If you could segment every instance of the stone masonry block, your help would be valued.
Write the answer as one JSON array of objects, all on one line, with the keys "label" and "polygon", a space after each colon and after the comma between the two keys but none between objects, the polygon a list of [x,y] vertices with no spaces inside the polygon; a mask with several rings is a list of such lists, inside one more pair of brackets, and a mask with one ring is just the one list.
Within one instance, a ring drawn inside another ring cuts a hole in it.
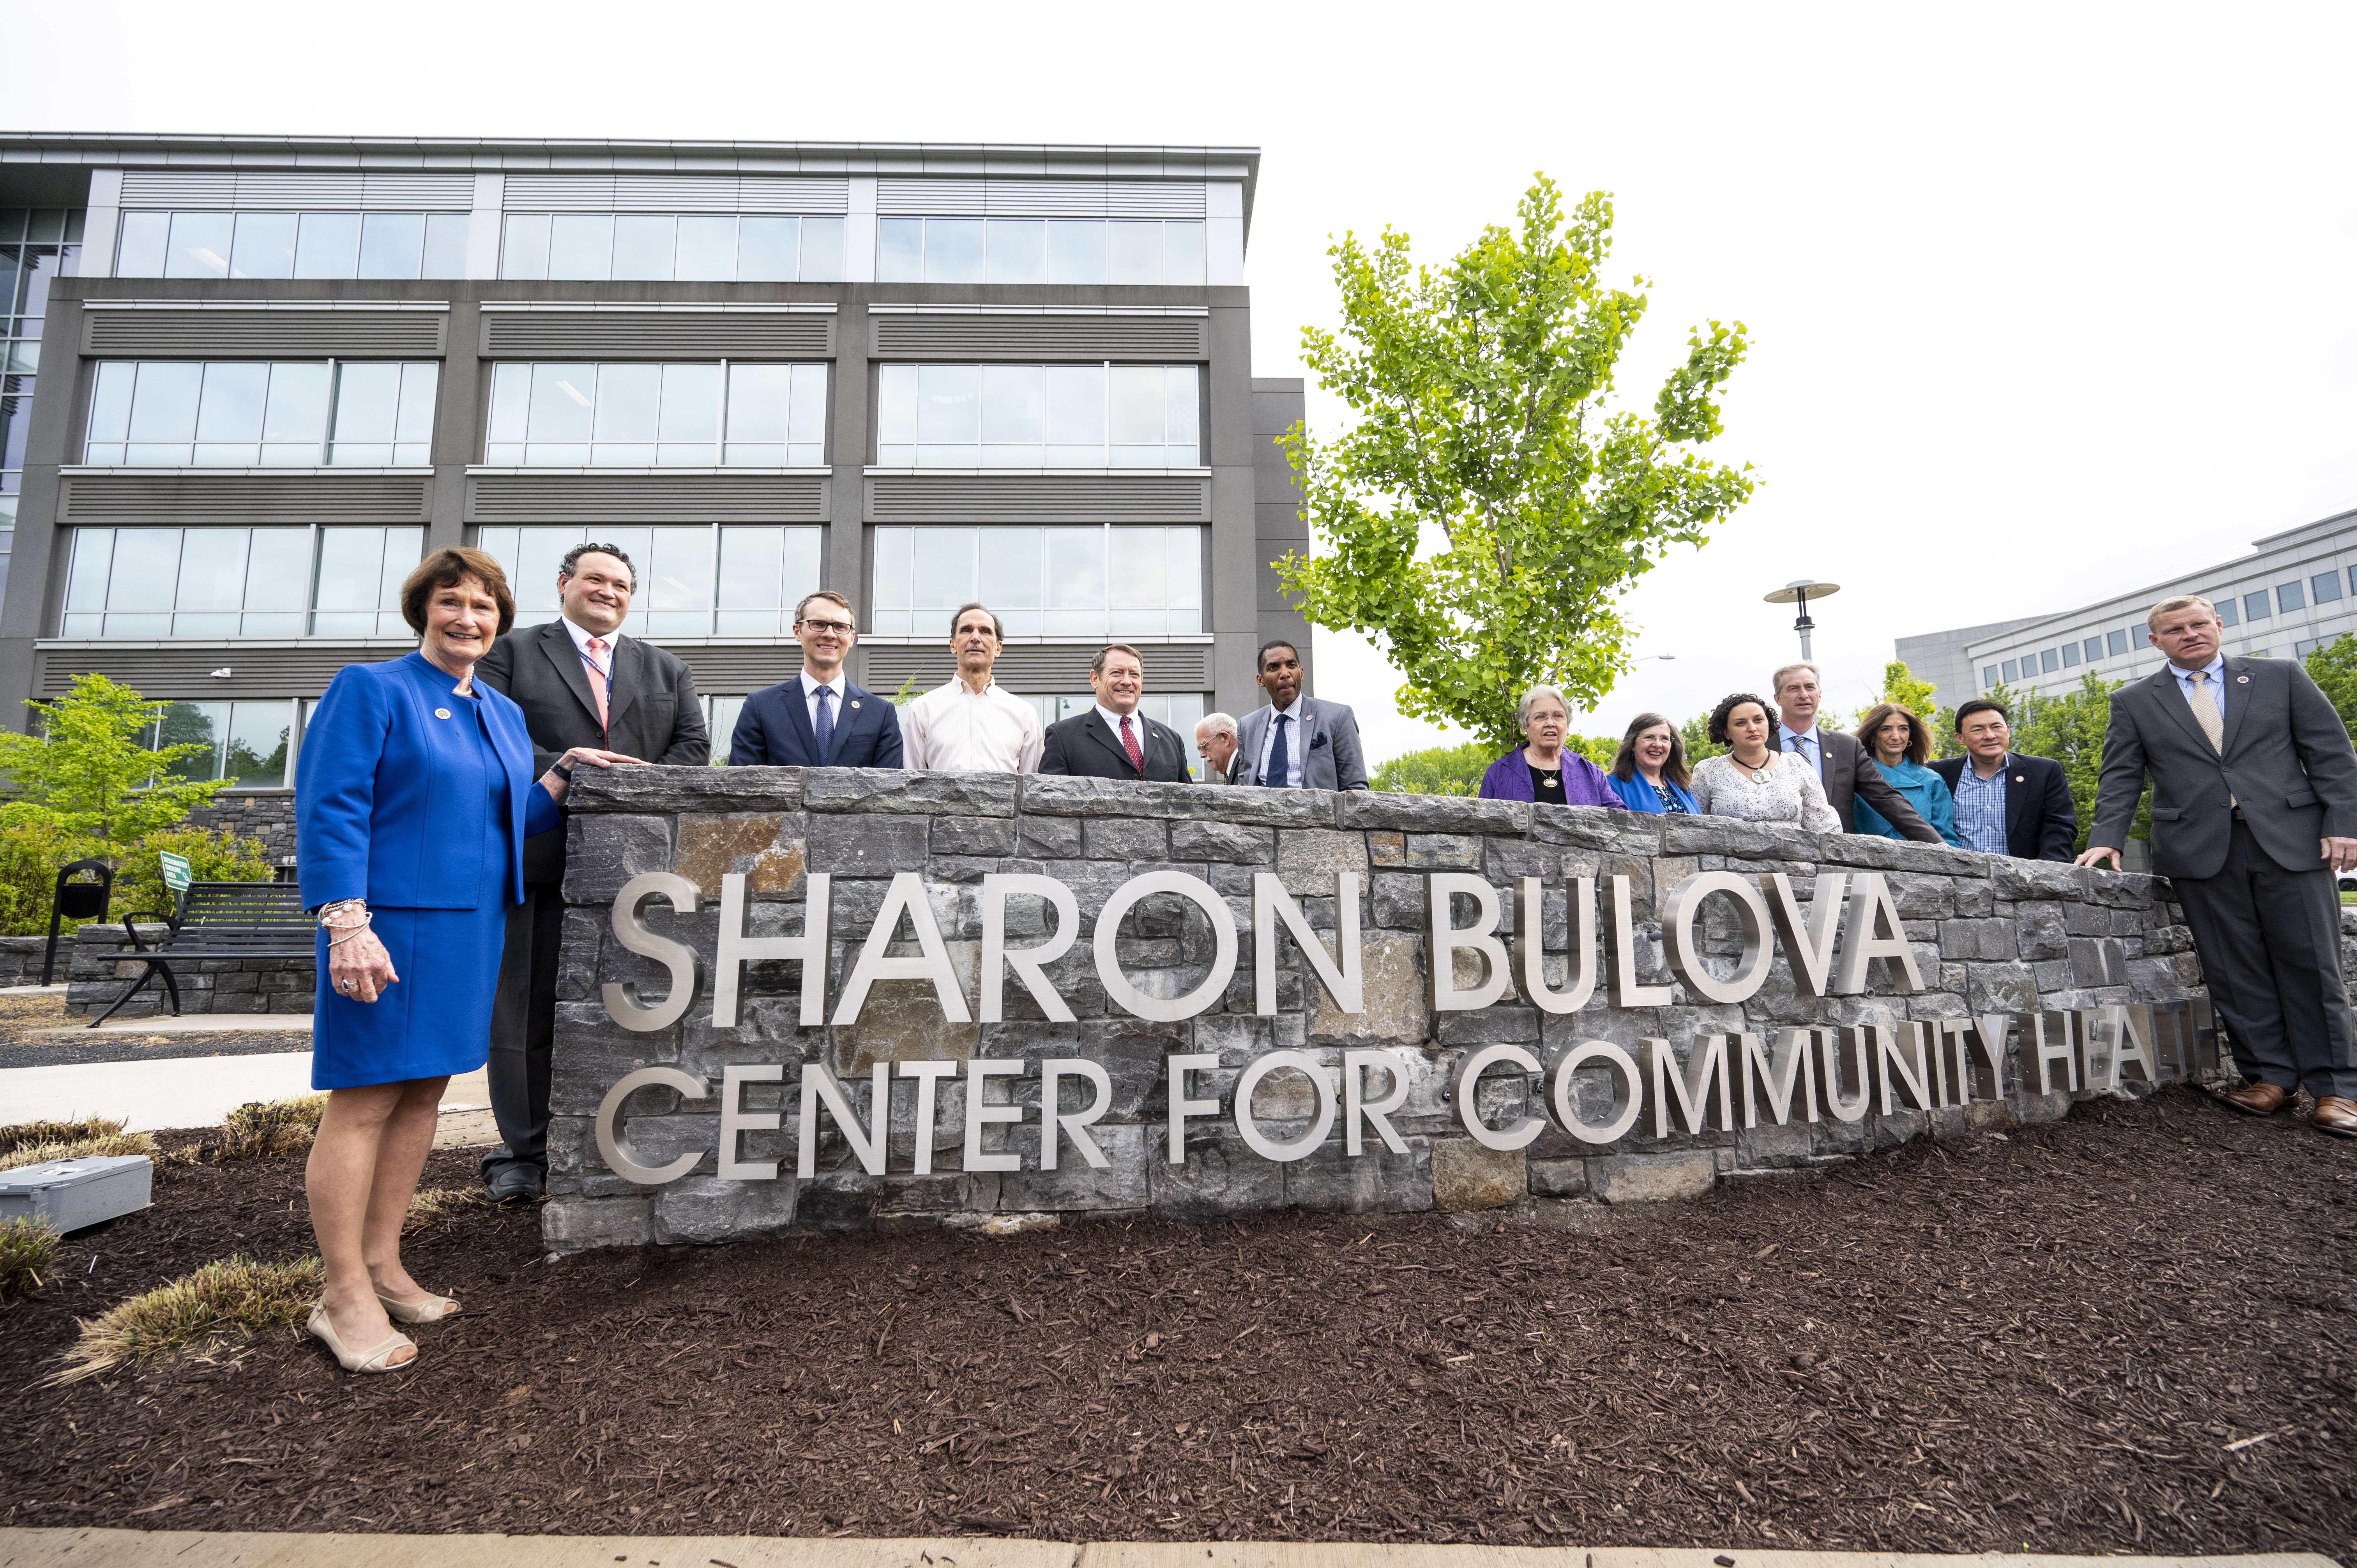
[{"label": "stone masonry block", "polygon": [[923,870],[928,850],[928,820],[921,817],[845,815],[814,817],[810,822],[809,869],[845,877],[887,877],[898,872]]},{"label": "stone masonry block", "polygon": [[1337,897],[1340,872],[1357,873],[1364,882],[1370,864],[1364,834],[1326,830],[1285,830],[1277,834],[1276,871],[1287,892],[1298,898],[1308,896]]},{"label": "stone masonry block", "polygon": [[1528,1162],[1523,1151],[1494,1151],[1473,1142],[1469,1137],[1441,1137],[1430,1140],[1434,1205],[1443,1210],[1468,1210],[1506,1208],[1521,1202],[1529,1191]]},{"label": "stone masonry block", "polygon": [[1711,1150],[1700,1149],[1666,1154],[1609,1155],[1587,1161],[1590,1191],[1608,1203],[1654,1202],[1692,1198],[1706,1195],[1717,1183],[1717,1163]]}]

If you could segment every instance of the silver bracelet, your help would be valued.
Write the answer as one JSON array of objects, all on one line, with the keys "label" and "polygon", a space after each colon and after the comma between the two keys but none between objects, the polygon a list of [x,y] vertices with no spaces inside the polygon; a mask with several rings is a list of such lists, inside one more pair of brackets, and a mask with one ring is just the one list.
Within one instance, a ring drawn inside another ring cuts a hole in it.
[{"label": "silver bracelet", "polygon": [[[330,929],[343,929],[354,924],[366,925],[371,918],[362,899],[356,898],[333,901],[321,906],[318,911],[318,924]],[[359,921],[342,920],[334,918],[355,910],[360,912]]]}]

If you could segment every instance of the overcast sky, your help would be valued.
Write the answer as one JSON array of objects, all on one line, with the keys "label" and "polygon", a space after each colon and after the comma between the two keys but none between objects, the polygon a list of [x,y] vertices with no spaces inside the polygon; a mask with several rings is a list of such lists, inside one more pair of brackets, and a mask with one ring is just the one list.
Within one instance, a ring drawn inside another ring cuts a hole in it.
[{"label": "overcast sky", "polygon": [[[2068,607],[2244,552],[2250,541],[2357,505],[2357,164],[2345,77],[2357,50],[2357,7],[2083,7],[1452,6],[594,5],[62,5],[4,0],[0,26],[13,64],[1,116],[13,129],[1253,145],[1265,156],[1248,253],[1257,374],[1299,374],[1298,328],[1332,317],[1327,236],[1399,228],[1436,263],[1511,213],[1534,170],[1617,200],[1615,273],[1650,277],[1652,310],[1623,362],[1622,391],[1644,408],[1695,321],[1740,318],[1754,337],[1713,455],[1753,464],[1763,489],[1704,549],[1679,552],[1630,596],[1645,662],[1580,727],[1614,734],[1640,708],[1697,713],[1793,651],[1791,613],[1760,596],[1803,575],[1843,585],[1817,617],[1832,700],[1854,707],[1874,690],[1897,635]],[[1319,633],[1319,687],[1356,703],[1375,760],[1439,737],[1391,712],[1392,675],[1363,643]],[[1312,390],[1313,424],[1336,412]]]}]

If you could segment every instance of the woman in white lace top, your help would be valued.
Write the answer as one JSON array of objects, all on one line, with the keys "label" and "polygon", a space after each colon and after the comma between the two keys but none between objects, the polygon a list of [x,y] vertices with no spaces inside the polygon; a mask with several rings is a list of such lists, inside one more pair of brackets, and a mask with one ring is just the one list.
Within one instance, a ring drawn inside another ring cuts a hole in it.
[{"label": "woman in white lace top", "polygon": [[1774,722],[1765,699],[1748,693],[1735,693],[1721,701],[1709,718],[1708,737],[1731,748],[1728,753],[1706,759],[1695,767],[1690,788],[1704,813],[1797,826],[1819,832],[1842,831],[1840,820],[1829,804],[1817,778],[1803,758],[1770,748]]}]

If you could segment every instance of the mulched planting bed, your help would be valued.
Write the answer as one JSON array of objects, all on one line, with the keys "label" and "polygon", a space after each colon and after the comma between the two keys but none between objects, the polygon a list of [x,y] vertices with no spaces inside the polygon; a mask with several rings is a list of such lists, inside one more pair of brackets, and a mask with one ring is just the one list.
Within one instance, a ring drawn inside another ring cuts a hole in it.
[{"label": "mulched planting bed", "polygon": [[[278,1339],[50,1391],[32,1387],[73,1339],[73,1319],[232,1251],[275,1261],[308,1251],[299,1157],[163,1170],[156,1209],[67,1240],[58,1288],[0,1316],[0,1472],[10,1478],[0,1524],[231,1530],[909,1535],[975,1530],[1068,1539],[1296,1539],[2151,1553],[2357,1550],[2350,1257],[2357,1254],[2357,1151],[2283,1119],[2259,1123],[2175,1090],[2142,1102],[2094,1101],[2061,1122],[1964,1144],[1918,1145],[1818,1176],[1734,1185],[1681,1208],[1599,1211],[1582,1232],[1430,1215],[1388,1220],[1292,1215],[1191,1227],[1150,1220],[1050,1228],[999,1238],[936,1232],[597,1253],[545,1262],[532,1208],[468,1208],[410,1243],[417,1277],[465,1298],[465,1316],[423,1331],[417,1371],[349,1379],[317,1345]],[[468,1186],[474,1156],[439,1155],[425,1185]]]}]

